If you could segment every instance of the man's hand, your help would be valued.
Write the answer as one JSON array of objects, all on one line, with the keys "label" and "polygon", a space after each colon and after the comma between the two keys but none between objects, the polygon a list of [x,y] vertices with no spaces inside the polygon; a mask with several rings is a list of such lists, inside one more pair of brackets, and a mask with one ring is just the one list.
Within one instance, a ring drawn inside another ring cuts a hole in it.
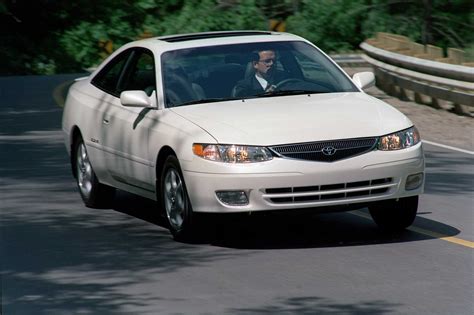
[{"label": "man's hand", "polygon": [[266,89],[265,88],[265,92],[272,92],[276,90],[276,86],[274,85],[268,85]]}]

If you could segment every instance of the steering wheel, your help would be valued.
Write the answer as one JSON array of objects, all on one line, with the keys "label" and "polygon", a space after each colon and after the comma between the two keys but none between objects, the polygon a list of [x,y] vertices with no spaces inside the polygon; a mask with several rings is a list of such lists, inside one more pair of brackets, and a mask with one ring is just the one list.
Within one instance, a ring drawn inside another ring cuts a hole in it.
[{"label": "steering wheel", "polygon": [[167,82],[168,82],[165,86],[165,94],[167,98],[168,104],[172,106],[177,106],[181,103],[197,99],[193,90],[190,82],[178,75],[173,73],[168,75]]},{"label": "steering wheel", "polygon": [[298,84],[298,87],[295,89],[310,90],[314,90],[314,92],[330,92],[333,90],[332,89],[324,85],[307,81],[302,79],[294,78],[290,78],[282,81],[275,85],[275,90],[277,91],[282,89],[282,87],[292,84]]},{"label": "steering wheel", "polygon": [[275,90],[280,90],[283,86],[288,85],[292,83],[299,83],[303,82],[304,83],[305,81],[300,79],[294,78],[290,78],[279,82],[279,83],[275,85]]}]

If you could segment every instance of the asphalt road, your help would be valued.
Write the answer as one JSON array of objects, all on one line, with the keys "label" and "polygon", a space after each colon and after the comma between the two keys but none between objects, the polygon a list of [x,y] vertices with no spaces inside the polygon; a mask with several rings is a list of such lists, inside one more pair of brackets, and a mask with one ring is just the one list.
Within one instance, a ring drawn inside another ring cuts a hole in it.
[{"label": "asphalt road", "polygon": [[473,155],[426,145],[427,167],[426,193],[422,196],[418,216],[412,229],[396,234],[383,234],[367,216],[366,210],[301,218],[271,217],[239,217],[221,221],[217,232],[198,245],[174,242],[161,221],[154,216],[156,206],[153,202],[125,193],[118,193],[113,209],[91,209],[84,207],[74,184],[60,130],[61,108],[57,106],[52,94],[53,88],[74,76],[0,78],[0,193],[2,314],[310,314],[474,314],[473,244],[474,238],[474,163]]}]

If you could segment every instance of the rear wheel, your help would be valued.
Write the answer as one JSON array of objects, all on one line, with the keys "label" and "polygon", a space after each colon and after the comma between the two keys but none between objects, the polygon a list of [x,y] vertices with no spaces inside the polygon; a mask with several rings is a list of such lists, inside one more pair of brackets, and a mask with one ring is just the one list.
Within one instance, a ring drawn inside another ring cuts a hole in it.
[{"label": "rear wheel", "polygon": [[369,211],[376,224],[382,229],[390,231],[400,231],[411,225],[414,221],[416,216],[418,205],[418,196],[404,198],[381,201],[369,206]]},{"label": "rear wheel", "polygon": [[76,181],[81,196],[85,205],[92,208],[102,208],[107,207],[112,203],[115,193],[115,188],[99,183],[96,175],[93,170],[83,139],[79,137],[75,140],[73,152]]},{"label": "rear wheel", "polygon": [[171,155],[166,158],[164,165],[160,181],[161,185],[160,194],[161,205],[168,221],[170,231],[176,240],[190,241],[195,235],[196,231],[196,225],[190,201],[189,200],[184,181],[178,160],[175,156]]}]

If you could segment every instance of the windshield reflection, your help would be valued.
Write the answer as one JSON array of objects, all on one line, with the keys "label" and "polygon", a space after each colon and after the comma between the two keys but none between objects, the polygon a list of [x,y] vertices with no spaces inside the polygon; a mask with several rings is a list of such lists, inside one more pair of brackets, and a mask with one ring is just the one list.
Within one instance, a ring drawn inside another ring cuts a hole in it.
[{"label": "windshield reflection", "polygon": [[333,63],[312,46],[302,41],[289,41],[285,42],[252,43],[214,46],[185,49],[166,52],[162,56],[162,72],[166,107],[171,107],[248,98],[321,93],[348,92],[358,92],[357,88],[351,82]]}]

